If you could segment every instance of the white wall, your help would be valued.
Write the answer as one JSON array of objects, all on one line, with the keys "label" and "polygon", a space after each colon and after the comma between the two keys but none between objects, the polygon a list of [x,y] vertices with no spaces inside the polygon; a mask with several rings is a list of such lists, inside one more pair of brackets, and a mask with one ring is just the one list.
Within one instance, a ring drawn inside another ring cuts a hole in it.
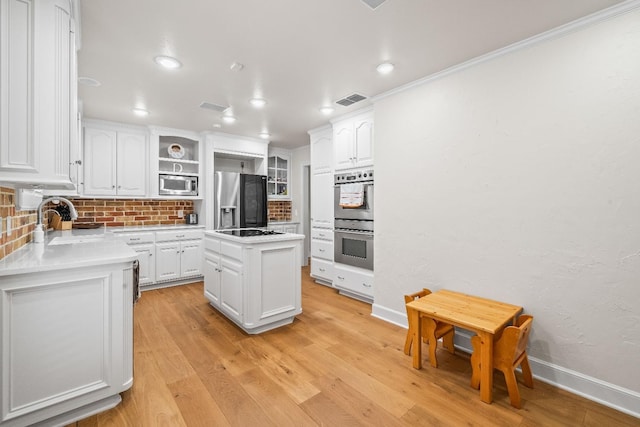
[{"label": "white wall", "polygon": [[403,294],[423,287],[451,289],[520,305],[535,316],[529,355],[537,361],[534,373],[570,388],[562,373],[625,394],[639,415],[640,391],[640,115],[640,11],[636,11],[494,59],[381,99],[375,106],[376,198],[376,288],[374,312],[381,316],[404,315]]},{"label": "white wall", "polygon": [[[310,165],[310,146],[308,145],[292,150],[291,181],[292,207],[292,221],[297,222],[302,222],[303,197],[303,193],[307,190],[302,187],[302,165]],[[300,232],[302,232],[302,226],[300,226]]]}]

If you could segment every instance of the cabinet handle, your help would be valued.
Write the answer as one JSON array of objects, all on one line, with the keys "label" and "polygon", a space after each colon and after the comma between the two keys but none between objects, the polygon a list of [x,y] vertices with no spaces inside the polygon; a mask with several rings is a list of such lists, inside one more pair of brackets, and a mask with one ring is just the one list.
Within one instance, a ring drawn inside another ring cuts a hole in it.
[{"label": "cabinet handle", "polygon": [[340,280],[344,280],[344,277],[338,276],[336,277]]},{"label": "cabinet handle", "polygon": [[141,239],[139,238],[130,238],[130,241],[138,241]]},{"label": "cabinet handle", "polygon": [[181,253],[184,253],[184,250],[182,250]]},{"label": "cabinet handle", "polygon": [[185,235],[176,235],[176,238],[181,238],[185,237]]},{"label": "cabinet handle", "polygon": [[373,286],[371,284],[363,283],[362,285],[365,287],[370,288]]},{"label": "cabinet handle", "polygon": [[319,268],[319,271],[323,272],[326,271],[324,268]]},{"label": "cabinet handle", "polygon": [[149,253],[150,258],[153,254],[151,253]]},{"label": "cabinet handle", "polygon": [[325,249],[319,249],[319,252],[325,252]]},{"label": "cabinet handle", "polygon": [[112,189],[115,189],[115,185],[112,185]]},{"label": "cabinet handle", "polygon": [[119,185],[118,188],[119,189],[121,189],[123,187]]},{"label": "cabinet handle", "polygon": [[175,253],[180,254],[180,251],[179,250]]}]

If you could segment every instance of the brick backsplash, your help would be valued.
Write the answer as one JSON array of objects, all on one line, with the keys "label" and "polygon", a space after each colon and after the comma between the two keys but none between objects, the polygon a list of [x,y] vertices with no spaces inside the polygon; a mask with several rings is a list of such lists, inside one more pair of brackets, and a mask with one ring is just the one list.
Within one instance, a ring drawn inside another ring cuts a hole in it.
[{"label": "brick backsplash", "polygon": [[107,227],[126,226],[167,225],[177,225],[185,223],[185,218],[178,217],[178,211],[183,211],[184,215],[194,212],[193,201],[189,200],[128,199],[71,199],[78,212],[78,223],[100,223]]},{"label": "brick backsplash", "polygon": [[[0,186],[0,216],[2,219],[2,225],[0,228],[0,260],[31,241],[31,232],[35,227],[37,219],[37,215],[36,211],[16,211],[15,200],[15,190],[10,188]],[[10,216],[12,219],[12,230],[11,235],[7,235],[7,223],[6,218]]]},{"label": "brick backsplash", "polygon": [[291,213],[291,201],[268,201],[269,221],[279,222],[286,221],[291,221],[292,216]]}]

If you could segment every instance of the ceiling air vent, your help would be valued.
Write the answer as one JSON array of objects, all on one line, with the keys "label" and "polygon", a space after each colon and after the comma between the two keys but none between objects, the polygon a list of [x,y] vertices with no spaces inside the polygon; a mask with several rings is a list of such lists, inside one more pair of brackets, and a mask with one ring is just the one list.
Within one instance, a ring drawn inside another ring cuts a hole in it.
[{"label": "ceiling air vent", "polygon": [[335,102],[338,104],[346,107],[361,101],[368,98],[365,98],[367,97],[356,93],[354,93]]},{"label": "ceiling air vent", "polygon": [[200,104],[200,108],[202,108],[212,110],[221,113],[225,111],[228,107],[215,104],[208,102],[205,101]]},{"label": "ceiling air vent", "polygon": [[367,4],[370,8],[374,10],[386,1],[387,0],[362,0],[363,3]]}]

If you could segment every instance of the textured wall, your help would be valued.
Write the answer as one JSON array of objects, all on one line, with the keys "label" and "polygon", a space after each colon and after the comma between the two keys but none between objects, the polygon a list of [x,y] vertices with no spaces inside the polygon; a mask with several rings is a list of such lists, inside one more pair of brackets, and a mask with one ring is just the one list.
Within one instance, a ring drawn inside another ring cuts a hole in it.
[{"label": "textured wall", "polygon": [[100,223],[107,227],[118,226],[173,225],[184,224],[186,219],[178,217],[178,211],[183,211],[184,215],[193,212],[193,200],[167,200],[145,199],[71,199],[78,212],[79,217],[77,222]]},{"label": "textured wall", "polygon": [[[35,226],[37,220],[35,211],[16,211],[15,204],[15,190],[5,187],[0,187],[0,218],[2,218],[2,225],[0,228],[0,259],[25,245],[31,241],[31,232]],[[7,235],[7,225],[6,218],[12,216],[12,230],[11,235]]]},{"label": "textured wall", "polygon": [[291,208],[292,204],[291,201],[285,201],[269,200],[268,203],[268,210],[269,216],[268,220],[273,222],[290,221],[291,219]]},{"label": "textured wall", "polygon": [[375,108],[376,196],[376,282],[375,305],[404,314],[402,294],[424,287],[451,289],[517,304],[535,316],[529,355],[561,369],[566,369],[640,393],[640,372],[637,368],[640,349],[640,104],[640,11],[634,11],[558,38],[502,56],[378,101]]}]

